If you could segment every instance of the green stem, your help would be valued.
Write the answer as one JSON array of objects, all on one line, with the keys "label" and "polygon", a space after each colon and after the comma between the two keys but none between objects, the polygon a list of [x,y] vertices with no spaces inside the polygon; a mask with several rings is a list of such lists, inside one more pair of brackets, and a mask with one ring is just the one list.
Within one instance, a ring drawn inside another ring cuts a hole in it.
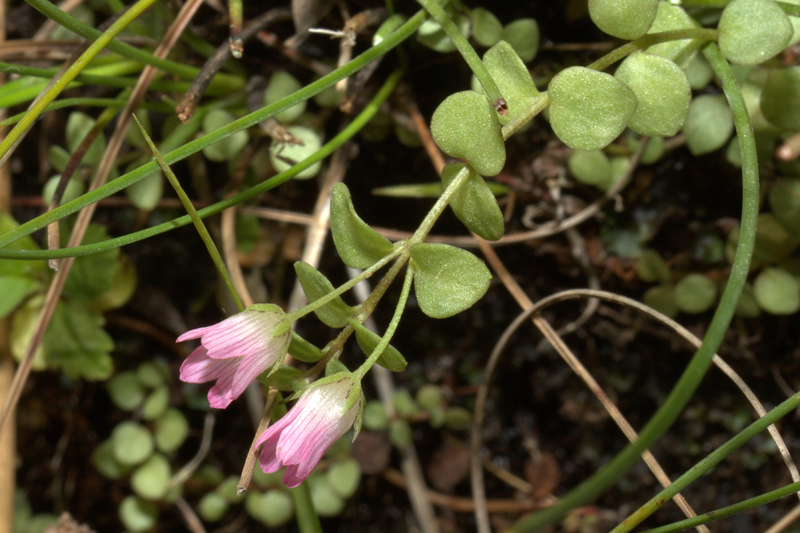
[{"label": "green stem", "polygon": [[[611,533],[627,533],[652,514],[666,502],[719,463],[726,457],[763,431],[769,426],[795,410],[800,403],[800,391],[789,398],[750,425],[695,465],[617,526]],[[683,521],[672,525],[682,524],[687,521]],[[711,515],[721,511],[714,511],[708,515]],[[741,505],[746,502],[742,502],[736,505]]]},{"label": "green stem", "polygon": [[190,199],[182,187],[179,181],[153,142],[135,114],[132,116],[170,184],[174,189],[192,221],[198,233],[203,241],[212,260],[226,287],[239,311],[244,311],[245,307],[236,289],[232,279],[223,259],[202,220],[199,216]]},{"label": "green stem", "polygon": [[519,113],[504,126],[502,128],[502,134],[505,141],[510,137],[521,127],[545,109],[551,102],[548,93],[544,92],[539,95],[528,108]]},{"label": "green stem", "polygon": [[[367,359],[353,374],[358,380],[362,379],[375,363],[389,344],[399,324],[409,296],[413,278],[414,270],[411,264],[407,268],[401,293],[392,318],[381,340]],[[403,263],[397,263],[402,266]]]},{"label": "green stem", "polygon": [[[108,45],[108,49],[130,59],[154,66],[164,71],[190,80],[195,78],[199,73],[200,69],[169,60],[161,59],[127,44],[117,41],[111,41]],[[66,13],[48,0],[25,0],[32,7],[54,21],[84,38],[90,40],[99,39],[102,33]],[[218,74],[211,85],[215,85],[220,89],[225,89],[229,92],[243,89],[245,83],[244,79],[223,74]]]},{"label": "green stem", "polygon": [[423,241],[431,230],[436,221],[447,206],[451,198],[466,181],[469,175],[468,167],[464,167],[451,182],[428,213],[418,228],[406,244],[406,249],[412,245]]},{"label": "green stem", "polygon": [[[374,60],[383,55],[414,33],[424,20],[424,12],[420,11],[377,45],[369,49],[345,65],[285,98],[243,117],[224,127],[189,142],[185,145],[164,155],[164,159],[171,165],[230,135],[254,125],[277,113],[312,97],[344,78],[350,76]],[[0,236],[0,248],[104,198],[113,195],[158,170],[158,163],[150,162],[56,209],[27,222]],[[199,212],[203,217],[243,202],[286,181],[302,170],[330,154],[359,130],[374,114],[375,108],[364,110],[353,122],[320,150],[303,162],[251,189]],[[187,216],[162,225],[157,233],[189,223]],[[5,250],[0,250],[0,257],[4,257]]]},{"label": "green stem", "polygon": [[678,382],[662,405],[642,430],[638,440],[625,447],[611,462],[566,495],[555,505],[523,518],[511,527],[511,531],[533,531],[559,520],[566,512],[575,507],[586,504],[613,484],[638,461],[642,452],[652,446],[672,424],[691,397],[703,378],[720,344],[729,325],[748,275],[755,239],[759,197],[758,166],[754,136],[745,104],[730,66],[714,43],[709,43],[704,50],[705,55],[720,80],[733,114],[742,156],[742,175],[743,197],[740,236],[729,279],[701,346],[694,355]]},{"label": "green stem", "polygon": [[715,29],[697,28],[690,28],[688,29],[674,30],[643,35],[643,36],[620,47],[610,52],[587,66],[587,68],[595,70],[602,71],[618,61],[626,57],[637,50],[643,50],[657,44],[664,42],[680,40],[693,39],[704,41],[717,41],[719,32]]},{"label": "green stem", "polygon": [[431,16],[441,27],[454,44],[461,55],[483,87],[495,109],[502,115],[507,115],[508,111],[507,104],[490,74],[474,49],[445,11],[442,5],[436,0],[416,0]]},{"label": "green stem", "polygon": [[311,499],[308,481],[305,481],[298,486],[288,490],[293,498],[298,528],[300,533],[324,533],[318,516],[315,510]]},{"label": "green stem", "polygon": [[95,42],[90,45],[87,49],[55,82],[42,96],[39,101],[34,104],[26,115],[7,135],[0,144],[0,159],[4,157],[9,150],[28,128],[29,129],[44,110],[90,62],[98,53],[110,43],[117,34],[155,2],[155,0],[140,0],[109,27],[107,31],[101,34]]}]

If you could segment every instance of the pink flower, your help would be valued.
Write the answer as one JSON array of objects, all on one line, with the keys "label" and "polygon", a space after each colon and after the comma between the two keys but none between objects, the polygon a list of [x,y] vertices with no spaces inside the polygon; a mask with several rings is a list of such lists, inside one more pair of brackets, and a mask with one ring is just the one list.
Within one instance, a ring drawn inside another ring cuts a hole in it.
[{"label": "pink flower", "polygon": [[190,383],[201,383],[216,380],[216,384],[209,390],[208,399],[213,408],[224,408],[243,393],[249,384],[263,372],[280,361],[288,348],[291,332],[287,326],[276,331],[277,326],[286,318],[279,306],[265,304],[253,306],[215,325],[191,330],[180,336],[176,342],[199,338],[201,343],[182,364],[180,370],[180,380]]},{"label": "pink flower", "polygon": [[264,445],[260,455],[260,466],[265,473],[272,473],[284,466],[287,468],[282,481],[288,488],[296,487],[307,478],[325,452],[345,433],[355,424],[356,434],[360,428],[361,414],[365,403],[360,384],[346,371],[319,380],[309,387],[291,410],[262,434],[255,444],[255,448]]}]

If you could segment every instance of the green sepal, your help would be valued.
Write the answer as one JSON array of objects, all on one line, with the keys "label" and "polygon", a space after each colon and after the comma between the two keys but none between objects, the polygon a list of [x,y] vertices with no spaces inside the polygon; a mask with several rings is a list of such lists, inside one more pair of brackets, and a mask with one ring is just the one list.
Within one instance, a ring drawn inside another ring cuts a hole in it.
[{"label": "green sepal", "polygon": [[581,67],[571,67],[563,70],[552,79],[548,87],[548,93],[552,102],[550,109],[550,120],[552,128],[561,141],[572,148],[590,151],[602,149],[613,141],[627,126],[637,107],[637,100],[633,91],[611,75]]},{"label": "green sepal", "polygon": [[484,295],[489,286],[491,274],[483,262],[470,252],[444,244],[418,243],[411,246],[410,253],[415,270],[414,277],[415,292],[421,311],[432,318],[446,318],[468,309]]},{"label": "green sepal", "polygon": [[[335,290],[331,282],[311,265],[302,261],[296,261],[294,267],[300,284],[310,303],[327,295]],[[339,296],[314,311],[317,316],[324,324],[334,328],[342,328],[347,324],[347,320],[353,313],[353,308],[345,303]]]},{"label": "green sepal", "polygon": [[331,200],[331,231],[335,246],[343,262],[352,268],[366,269],[393,252],[393,244],[369,226],[356,214],[348,188],[343,183],[337,183],[333,188]]},{"label": "green sepal", "polygon": [[271,387],[281,391],[286,391],[297,392],[305,388],[311,383],[311,379],[302,371],[294,367],[286,366],[280,366],[269,375],[262,374],[258,379],[267,388]]},{"label": "green sepal", "polygon": [[336,374],[343,373],[349,373],[349,369],[337,358],[332,358],[326,363],[325,373],[326,377],[332,376]]},{"label": "green sepal", "polygon": [[443,168],[441,176],[443,185],[446,189],[459,172],[466,169],[469,173],[468,178],[452,197],[449,204],[459,220],[470,230],[481,237],[488,240],[496,240],[502,237],[505,229],[503,215],[493,194],[481,176],[465,163],[452,163]]},{"label": "green sepal", "polygon": [[[379,335],[375,333],[353,319],[350,319],[349,323],[354,329],[358,345],[367,357],[371,355],[382,339]],[[406,369],[407,362],[397,349],[390,345],[386,346],[376,363],[394,372],[400,372]]]},{"label": "green sepal", "polygon": [[447,154],[453,157],[466,159],[477,172],[485,176],[494,176],[504,168],[506,156],[504,141],[498,116],[488,98],[483,94],[472,91],[461,91],[447,97],[435,110],[431,120],[431,133],[437,145]]},{"label": "green sepal", "polygon": [[507,42],[501,40],[486,52],[483,57],[483,63],[506,101],[509,109],[508,115],[498,117],[501,124],[505,125],[509,121],[515,116],[531,105],[540,94],[528,70],[522,60],[512,46]]},{"label": "green sepal", "polygon": [[322,350],[303,338],[293,331],[291,337],[288,352],[292,357],[306,363],[314,363],[320,360],[324,355]]}]

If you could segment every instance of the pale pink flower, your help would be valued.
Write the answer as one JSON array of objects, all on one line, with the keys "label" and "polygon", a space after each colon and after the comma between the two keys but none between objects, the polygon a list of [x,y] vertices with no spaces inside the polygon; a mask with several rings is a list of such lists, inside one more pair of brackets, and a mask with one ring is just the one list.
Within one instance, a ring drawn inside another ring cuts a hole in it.
[{"label": "pale pink flower", "polygon": [[350,373],[343,372],[318,380],[305,391],[292,409],[262,434],[255,444],[255,448],[264,445],[260,455],[260,466],[265,473],[272,473],[286,466],[283,481],[287,487],[295,487],[305,480],[328,449],[355,424],[356,434],[360,428],[361,414],[365,403],[360,384]]},{"label": "pale pink flower", "polygon": [[217,380],[208,393],[209,404],[215,408],[225,408],[245,391],[248,385],[263,372],[280,361],[287,351],[290,340],[290,328],[282,326],[280,333],[276,332],[276,327],[286,318],[283,312],[277,305],[253,305],[242,312],[232,316],[215,325],[191,330],[180,336],[176,342],[200,338],[201,345],[193,351],[180,367],[180,380],[190,383],[201,383]]}]

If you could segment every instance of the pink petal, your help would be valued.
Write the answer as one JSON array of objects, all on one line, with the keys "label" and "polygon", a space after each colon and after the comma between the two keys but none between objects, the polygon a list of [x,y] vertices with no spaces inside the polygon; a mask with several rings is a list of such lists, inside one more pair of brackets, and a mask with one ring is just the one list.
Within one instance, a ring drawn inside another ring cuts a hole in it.
[{"label": "pink petal", "polygon": [[207,331],[213,328],[215,326],[204,327],[198,328],[188,331],[181,335],[177,338],[176,342],[182,342],[186,340],[194,339],[199,338]]}]

